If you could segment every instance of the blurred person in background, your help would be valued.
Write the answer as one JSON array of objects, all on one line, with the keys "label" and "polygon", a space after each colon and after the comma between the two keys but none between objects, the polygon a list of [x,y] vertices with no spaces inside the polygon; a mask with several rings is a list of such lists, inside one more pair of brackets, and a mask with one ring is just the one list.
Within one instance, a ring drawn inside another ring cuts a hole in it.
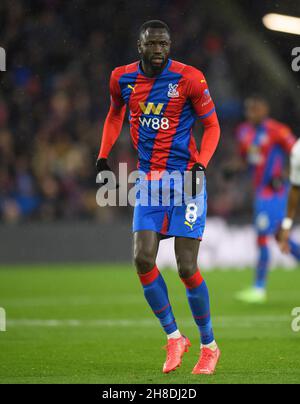
[{"label": "blurred person in background", "polygon": [[[132,46],[124,47],[119,40],[120,35],[130,43],[134,43],[131,13],[134,9],[139,20],[149,11],[138,1],[129,2],[120,14],[117,2],[95,2],[87,9],[67,4],[54,1],[33,3],[32,7],[19,0],[3,0],[0,5],[2,22],[0,26],[1,44],[9,55],[9,69],[1,77],[0,130],[10,131],[10,151],[1,162],[10,177],[12,187],[16,186],[15,171],[9,168],[14,165],[15,152],[21,152],[29,158],[30,173],[34,187],[40,198],[33,211],[28,216],[22,209],[15,217],[14,222],[29,220],[45,220],[95,218],[101,221],[112,221],[116,216],[116,210],[109,212],[109,206],[105,215],[97,207],[95,199],[92,155],[97,153],[96,134],[106,113],[107,95],[107,79],[111,64],[130,59],[133,55]],[[217,102],[222,108],[220,115],[232,118],[232,103],[240,104],[239,82],[230,75],[230,36],[224,36],[224,30],[212,22],[215,16],[201,14],[201,5],[193,3],[194,13],[190,13],[190,2],[185,3],[171,2],[164,8],[158,0],[152,0],[153,7],[159,9],[162,17],[168,17],[176,27],[180,22],[179,15],[184,15],[187,22],[180,32],[174,32],[174,47],[177,55],[187,60],[189,64],[204,66]],[[68,156],[78,156],[78,149],[84,150],[85,168],[81,170],[80,177],[69,176],[70,170],[65,170],[60,158],[60,174],[52,167],[57,165],[53,144],[58,142],[61,133],[66,133],[70,141]],[[227,189],[227,206],[224,210],[224,192],[218,192],[219,183],[213,179],[218,171],[219,159],[215,159],[211,170],[212,180],[209,185],[213,201],[210,207],[210,214],[233,215],[236,198],[231,189]],[[136,162],[133,148],[127,143],[119,143],[113,152],[116,162],[122,157],[132,168]],[[131,213],[129,208],[117,210],[119,217],[128,217]],[[227,128],[223,139],[229,138],[231,128]],[[48,193],[43,182],[51,186]],[[27,47],[20,46],[26,40]],[[213,32],[206,28],[214,26]]]},{"label": "blurred person in background", "polygon": [[[239,57],[244,50],[244,43],[233,27],[213,13],[206,11],[205,2],[198,2],[194,0],[166,2],[152,0],[148,5],[135,0],[127,2],[120,13],[118,2],[92,2],[87,9],[84,0],[75,5],[71,2],[43,1],[26,3],[22,0],[0,0],[0,30],[1,44],[9,56],[9,69],[1,75],[0,114],[0,131],[8,131],[12,146],[0,163],[4,170],[9,172],[12,187],[16,186],[14,166],[15,152],[28,156],[32,179],[41,201],[28,216],[21,211],[15,217],[16,222],[31,220],[53,220],[94,218],[100,221],[116,218],[127,218],[130,214],[129,207],[109,213],[109,206],[105,215],[98,208],[93,194],[95,185],[93,174],[93,156],[97,155],[96,135],[105,116],[108,99],[107,83],[111,64],[124,64],[133,57],[134,42],[134,26],[155,10],[159,10],[162,19],[168,19],[174,27],[181,27],[174,32],[174,53],[191,65],[203,66],[218,108],[218,115],[222,125],[222,146],[209,168],[211,179],[208,188],[210,195],[209,215],[225,217],[230,220],[247,220],[252,212],[248,196],[250,186],[243,179],[236,184],[224,183],[221,173],[221,164],[230,158],[233,129],[241,116],[243,98],[248,92],[249,82],[260,88],[263,75],[257,70],[258,66],[247,56]],[[47,169],[46,162],[53,151],[53,145],[60,133],[67,133],[71,149],[88,149],[88,157],[85,161],[87,169],[81,170],[80,178],[69,178],[76,189],[82,192],[82,197],[71,198],[68,185],[66,194],[63,182],[67,181],[68,171],[63,175],[57,175]],[[136,158],[132,146],[121,142],[113,152],[116,161],[125,155],[130,167],[135,164]],[[281,114],[299,128],[299,116],[293,102],[287,98]],[[51,205],[53,214],[45,216],[43,208],[50,201],[40,187],[43,175],[48,184],[52,177]],[[39,148],[43,142],[45,162],[40,160],[37,170],[34,151]],[[122,47],[121,37],[133,46]],[[270,94],[274,93],[274,88],[266,87]],[[180,26],[183,17],[186,23]],[[242,189],[242,196],[236,191]]]},{"label": "blurred person in background", "polygon": [[[241,301],[249,303],[264,303],[267,298],[266,290],[267,284],[267,277],[270,263],[269,238],[277,232],[285,215],[288,188],[288,184],[285,174],[285,162],[295,144],[296,140],[289,127],[282,123],[270,118],[270,106],[266,99],[258,95],[247,98],[245,104],[245,113],[246,121],[237,128],[237,140],[241,160],[236,161],[237,167],[231,166],[232,170],[247,168],[252,181],[254,194],[254,219],[257,236],[258,258],[255,270],[255,278],[254,285],[250,288],[237,293],[236,298]],[[290,252],[296,259],[300,260],[300,246],[289,239]]]},{"label": "blurred person in background", "polygon": [[297,140],[291,151],[290,160],[290,179],[291,187],[289,191],[287,209],[286,215],[281,224],[280,230],[278,233],[277,238],[280,248],[282,252],[287,254],[291,252],[292,248],[290,241],[290,234],[296,215],[299,204],[300,198],[300,140]]}]

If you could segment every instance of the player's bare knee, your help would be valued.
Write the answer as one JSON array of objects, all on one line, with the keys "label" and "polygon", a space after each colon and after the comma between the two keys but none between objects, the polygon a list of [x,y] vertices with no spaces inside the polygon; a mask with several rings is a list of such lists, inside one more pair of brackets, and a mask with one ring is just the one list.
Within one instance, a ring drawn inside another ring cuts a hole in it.
[{"label": "player's bare knee", "polygon": [[192,277],[197,271],[197,264],[192,261],[178,261],[177,263],[178,267],[178,271],[180,278],[186,279]]},{"label": "player's bare knee", "polygon": [[136,251],[134,255],[134,263],[138,273],[143,274],[150,272],[154,267],[155,265],[155,258],[151,254],[147,254],[147,252],[143,251]]}]

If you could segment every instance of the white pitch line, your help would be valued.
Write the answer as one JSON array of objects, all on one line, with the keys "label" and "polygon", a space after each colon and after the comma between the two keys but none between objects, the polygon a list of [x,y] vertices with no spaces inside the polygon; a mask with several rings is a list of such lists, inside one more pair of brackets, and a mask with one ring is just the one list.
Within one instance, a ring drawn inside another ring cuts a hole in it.
[{"label": "white pitch line", "polygon": [[[7,326],[10,327],[151,327],[158,324],[158,320],[154,319],[135,320],[131,319],[96,319],[90,320],[68,319],[12,319],[7,321]],[[214,326],[222,328],[234,327],[239,328],[247,328],[255,326],[258,327],[267,327],[279,325],[279,326],[291,320],[289,316],[251,316],[247,317],[239,316],[223,316],[219,317],[214,317],[213,322]],[[194,326],[193,320],[182,319],[178,319],[178,322],[183,326]]]},{"label": "white pitch line", "polygon": [[[20,307],[33,307],[40,306],[38,307],[46,306],[44,307],[52,306],[50,307],[63,305],[70,306],[96,305],[100,306],[104,305],[110,305],[115,302],[115,296],[109,296],[105,297],[105,300],[99,299],[99,297],[79,296],[67,298],[62,297],[54,298],[46,298],[42,297],[32,298],[6,298],[1,300],[1,306]],[[122,302],[128,304],[133,304],[138,303],[142,300],[140,296],[130,295],[122,295]]]}]

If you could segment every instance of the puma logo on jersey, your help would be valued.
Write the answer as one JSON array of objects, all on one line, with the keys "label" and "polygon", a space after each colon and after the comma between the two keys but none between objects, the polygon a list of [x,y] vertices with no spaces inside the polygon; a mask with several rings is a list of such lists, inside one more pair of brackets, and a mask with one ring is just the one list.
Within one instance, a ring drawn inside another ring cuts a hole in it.
[{"label": "puma logo on jersey", "polygon": [[189,226],[192,231],[193,231],[193,224],[192,224],[187,221],[185,221],[184,224],[188,226],[188,228]]},{"label": "puma logo on jersey", "polygon": [[136,85],[132,86],[133,85],[128,84],[128,88],[131,89],[135,94],[135,89]]},{"label": "puma logo on jersey", "polygon": [[140,101],[139,105],[142,111],[145,115],[149,115],[151,112],[155,115],[160,115],[161,112],[164,106],[164,104],[162,103],[157,104],[157,105],[151,102],[150,102],[145,105],[145,103],[141,102]]}]

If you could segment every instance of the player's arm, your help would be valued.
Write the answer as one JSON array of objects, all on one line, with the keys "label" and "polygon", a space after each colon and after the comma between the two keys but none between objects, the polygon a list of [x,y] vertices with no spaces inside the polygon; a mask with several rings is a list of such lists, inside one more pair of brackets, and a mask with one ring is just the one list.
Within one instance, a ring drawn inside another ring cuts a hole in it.
[{"label": "player's arm", "polygon": [[200,152],[199,152],[197,161],[192,168],[192,196],[194,197],[197,192],[197,185],[202,182],[198,177],[197,173],[205,171],[217,147],[220,137],[220,127],[214,105],[209,92],[206,80],[201,72],[193,68],[189,73],[190,75],[188,86],[188,96],[192,103],[195,113],[201,120],[204,127],[204,131],[201,143]]},{"label": "player's arm", "polygon": [[288,154],[290,154],[292,149],[296,142],[296,138],[289,127],[285,125],[281,124],[278,124],[278,127],[276,131],[276,143],[280,145],[286,152]]},{"label": "player's arm", "polygon": [[208,116],[201,118],[202,123],[204,127],[204,131],[202,139],[201,144],[198,162],[201,165],[206,168],[215,152],[220,138],[220,128],[218,118],[214,109]]},{"label": "player's arm", "polygon": [[196,114],[200,119],[204,127],[204,131],[201,144],[198,160],[198,164],[205,169],[208,165],[217,147],[220,137],[220,127],[215,109],[215,106],[209,92],[208,86],[205,78],[201,72],[195,69],[190,72],[190,78],[188,88],[188,94]]},{"label": "player's arm", "polygon": [[[274,132],[275,140],[275,141],[289,156],[294,145],[296,141],[296,139],[291,130],[289,127],[283,124],[277,122],[278,123],[275,122]],[[274,176],[271,180],[269,185],[272,187],[275,192],[279,190],[282,187],[283,183],[283,178],[280,174],[279,176]]]},{"label": "player's arm", "polygon": [[288,241],[290,236],[290,232],[296,215],[299,203],[300,197],[300,139],[294,145],[291,150],[290,159],[290,176],[291,188],[289,192],[288,200],[287,213],[281,225],[281,228],[278,237],[278,241],[282,252],[289,253],[289,248]]},{"label": "player's arm", "polygon": [[104,124],[101,143],[100,149],[97,161],[96,166],[98,173],[105,171],[111,171],[111,170],[107,162],[110,153],[113,146],[117,140],[121,132],[126,110],[126,106],[122,98],[120,89],[118,81],[115,76],[113,71],[110,80],[110,87],[111,105]]}]

